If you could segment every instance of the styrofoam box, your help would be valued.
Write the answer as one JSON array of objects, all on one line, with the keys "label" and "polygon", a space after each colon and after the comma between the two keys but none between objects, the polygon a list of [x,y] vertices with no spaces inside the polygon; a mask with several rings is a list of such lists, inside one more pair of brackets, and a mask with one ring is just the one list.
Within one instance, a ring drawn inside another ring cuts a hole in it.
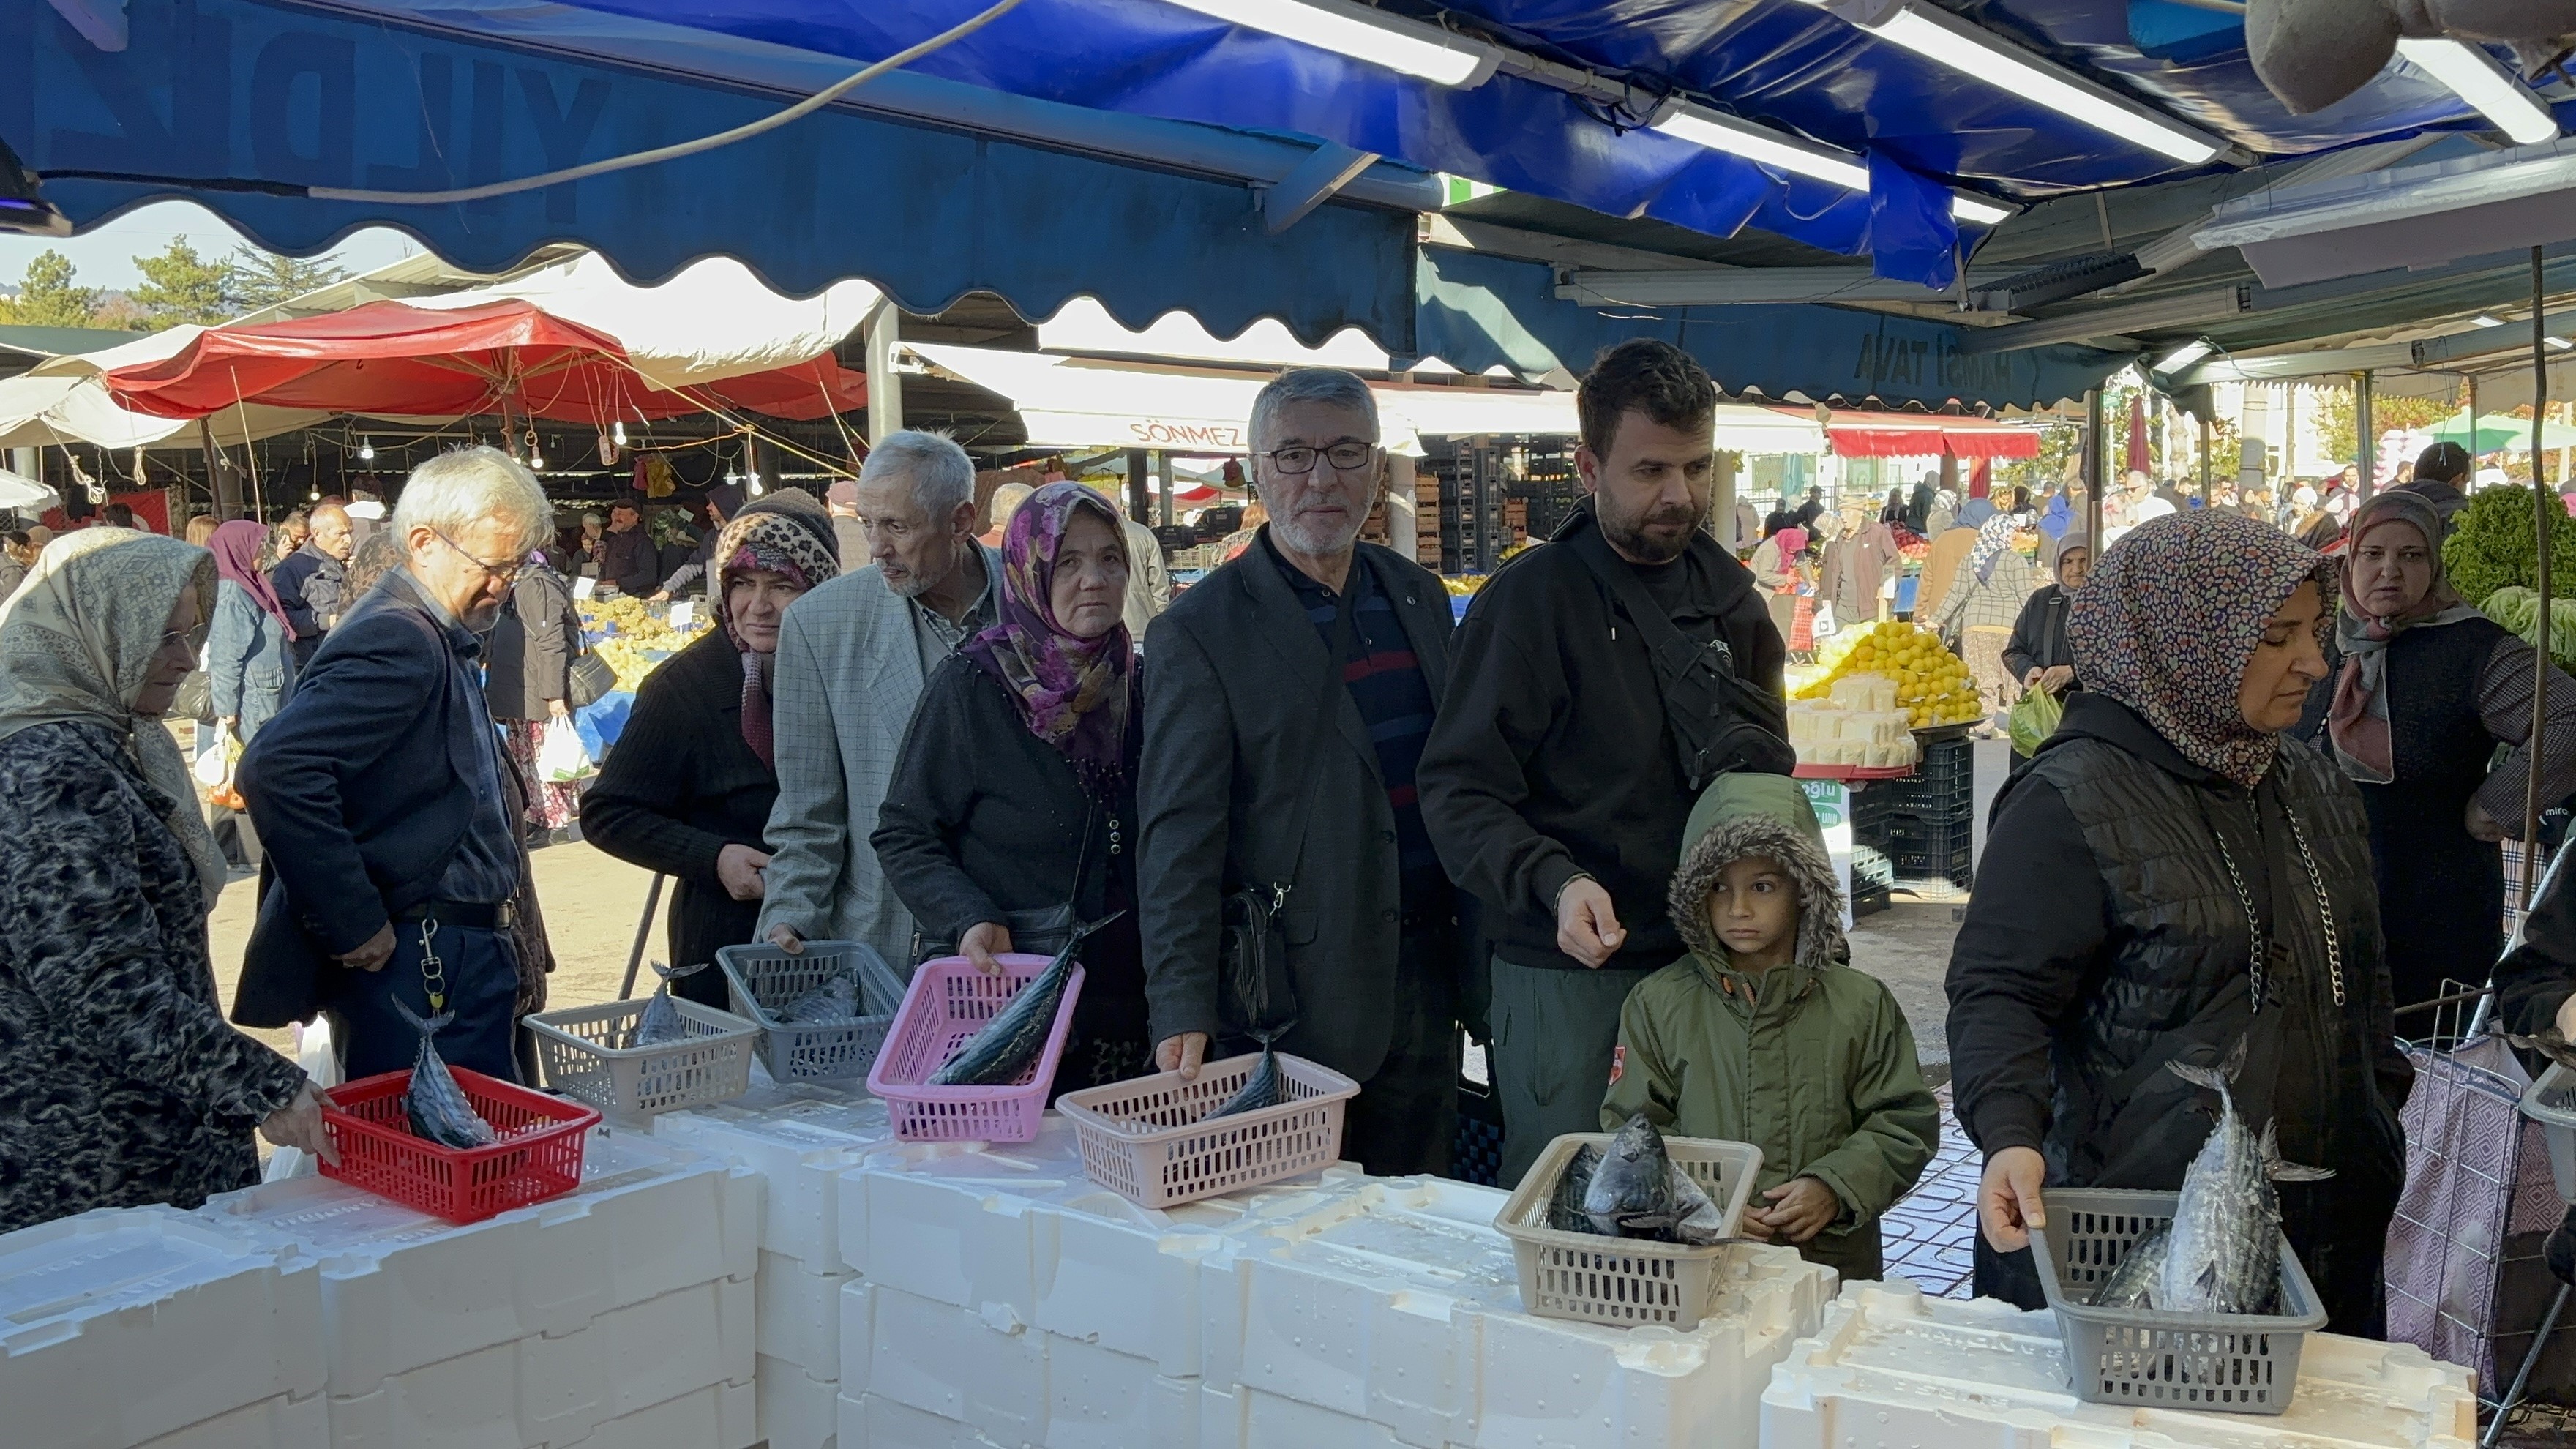
[{"label": "styrofoam box", "polygon": [[838,1381],[813,1379],[796,1365],[763,1355],[758,1360],[756,1395],[759,1435],[769,1449],[834,1449],[838,1432]]},{"label": "styrofoam box", "polygon": [[[748,1449],[758,1441],[755,1387],[747,1383],[730,1383],[700,1389],[600,1424],[589,1437],[577,1442],[579,1449]],[[556,1449],[575,1449],[575,1445],[561,1445]]]},{"label": "styrofoam box", "polygon": [[1994,1300],[1960,1303],[1924,1297],[1911,1283],[1851,1284],[1827,1313],[1819,1333],[1796,1343],[1762,1395],[1760,1442],[1764,1449],[2014,1449],[2040,1440],[2079,1441],[2093,1449],[2259,1449],[2347,1445],[2383,1449],[2469,1449],[2477,1435],[2471,1371],[2436,1361],[2417,1348],[2315,1333],[2306,1338],[2297,1387],[2286,1412],[2276,1418],[2210,1414],[2145,1406],[2081,1403],[2070,1392],[2055,1317],[2045,1311],[2024,1313]]},{"label": "styrofoam box", "polygon": [[963,1422],[946,1419],[874,1394],[853,1396],[845,1393],[837,1402],[840,1443],[859,1449],[997,1449],[992,1443]]},{"label": "styrofoam box", "polygon": [[0,1406],[5,1406],[5,1441],[15,1449],[126,1449],[272,1398],[316,1394],[323,1388],[321,1277],[310,1260],[169,1208],[102,1209],[0,1235]]},{"label": "styrofoam box", "polygon": [[1199,1380],[1160,1376],[1153,1361],[1120,1353],[1099,1345],[1047,1335],[1045,1342],[1049,1391],[1046,1449],[1200,1449],[1202,1409]]},{"label": "styrofoam box", "polygon": [[798,1259],[817,1272],[849,1271],[839,1239],[842,1217],[838,1205],[841,1178],[866,1149],[894,1141],[885,1106],[874,1099],[808,1091],[770,1101],[768,1096],[797,1090],[773,1087],[756,1106],[750,1097],[717,1107],[665,1114],[653,1124],[656,1137],[734,1161],[761,1175],[768,1187],[761,1226],[761,1246],[768,1252]]},{"label": "styrofoam box", "polygon": [[136,1449],[331,1449],[327,1407],[319,1394],[296,1398],[278,1395],[148,1441]]},{"label": "styrofoam box", "polygon": [[320,1259],[329,1391],[337,1397],[363,1396],[387,1377],[536,1334],[567,1334],[606,1312],[711,1281],[751,1278],[756,1271],[760,1180],[749,1171],[633,1133],[602,1128],[588,1142],[583,1185],[572,1194],[459,1227],[346,1185],[317,1177],[263,1185],[210,1199],[198,1219]]},{"label": "styrofoam box", "polygon": [[570,1334],[531,1336],[395,1375],[366,1395],[330,1399],[332,1438],[338,1449],[515,1449],[575,1443],[606,1423],[686,1393],[731,1383],[750,1384],[754,1375],[752,1283],[720,1279],[605,1313]]},{"label": "styrofoam box", "polygon": [[873,1394],[941,1419],[958,1421],[1002,1445],[1045,1444],[1049,1405],[1047,1342],[1004,1303],[990,1303],[981,1312],[936,1302],[862,1278],[844,1290],[845,1317],[843,1339],[846,1356],[864,1345],[866,1354],[844,1365],[842,1395]]},{"label": "styrofoam box", "polygon": [[849,1270],[827,1275],[809,1271],[803,1261],[763,1250],[757,1280],[758,1352],[828,1384],[836,1383],[842,1374],[841,1323],[843,1308],[840,1290],[858,1276]]},{"label": "styrofoam box", "polygon": [[1246,1387],[1229,1394],[1211,1393],[1207,1396],[1215,1411],[1205,1416],[1200,1449],[1308,1449],[1328,1445],[1336,1449],[1404,1449],[1405,1443],[1390,1426]]}]

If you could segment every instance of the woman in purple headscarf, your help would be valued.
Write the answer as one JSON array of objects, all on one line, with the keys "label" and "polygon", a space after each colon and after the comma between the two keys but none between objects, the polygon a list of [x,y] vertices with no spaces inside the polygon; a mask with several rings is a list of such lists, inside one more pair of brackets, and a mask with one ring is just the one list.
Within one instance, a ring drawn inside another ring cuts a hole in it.
[{"label": "woman in purple headscarf", "polygon": [[871,839],[884,874],[922,930],[922,955],[962,954],[988,970],[997,951],[1054,951],[1069,923],[1125,913],[1082,947],[1086,980],[1055,1090],[1066,1091],[1138,1076],[1150,1069],[1140,938],[1135,927],[1135,769],[1141,737],[1138,666],[1122,612],[1129,563],[1116,509],[1106,498],[1078,483],[1042,487],[1013,513],[1005,534],[999,620],[934,671],[910,726]]},{"label": "woman in purple headscarf", "polygon": [[282,708],[293,688],[292,628],[260,560],[269,531],[254,520],[234,520],[220,525],[208,541],[219,576],[216,605],[206,645],[212,704],[220,731],[229,731],[246,743]]}]

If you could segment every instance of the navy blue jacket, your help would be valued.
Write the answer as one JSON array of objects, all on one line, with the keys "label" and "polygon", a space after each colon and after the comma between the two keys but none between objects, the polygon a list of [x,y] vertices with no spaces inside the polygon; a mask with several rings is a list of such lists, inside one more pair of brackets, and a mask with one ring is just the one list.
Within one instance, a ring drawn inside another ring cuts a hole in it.
[{"label": "navy blue jacket", "polygon": [[237,777],[265,850],[258,911],[232,1015],[244,1026],[271,1027],[311,1020],[330,994],[325,973],[347,970],[331,958],[364,945],[399,912],[432,897],[469,824],[480,712],[451,660],[480,658],[480,636],[445,620],[403,569],[393,570],[329,632],[285,709],[268,722],[244,754]]}]

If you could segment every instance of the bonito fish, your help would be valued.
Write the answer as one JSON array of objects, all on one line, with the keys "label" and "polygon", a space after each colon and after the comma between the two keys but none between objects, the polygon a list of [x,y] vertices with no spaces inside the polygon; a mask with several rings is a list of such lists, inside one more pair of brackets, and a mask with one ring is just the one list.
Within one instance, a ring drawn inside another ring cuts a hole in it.
[{"label": "bonito fish", "polygon": [[1605,1148],[1582,1202],[1596,1230],[1602,1234],[1701,1245],[1718,1241],[1724,1214],[1690,1176],[1673,1163],[1661,1134],[1642,1112],[1631,1117]]},{"label": "bonito fish", "polygon": [[1069,988],[1078,950],[1089,936],[1118,918],[1123,910],[1078,928],[1048,967],[1021,989],[930,1078],[928,1085],[955,1086],[1011,1085],[1019,1083],[1043,1053],[1059,1007]]},{"label": "bonito fish", "polygon": [[2092,1306],[2111,1308],[2154,1308],[2154,1289],[2161,1276],[2170,1241],[2170,1228],[2160,1228],[2133,1245],[2091,1300]]},{"label": "bonito fish", "polygon": [[858,983],[854,973],[838,973],[824,980],[792,1000],[775,1014],[781,1023],[818,1024],[856,1019],[860,1016]]},{"label": "bonito fish", "polygon": [[414,1135],[446,1147],[462,1149],[495,1144],[499,1139],[493,1128],[477,1114],[434,1047],[434,1035],[453,1021],[453,1012],[443,1012],[424,1020],[397,999],[393,1004],[397,1012],[421,1034],[421,1042],[404,1102],[408,1123]]},{"label": "bonito fish", "polygon": [[2275,1181],[2315,1181],[2333,1176],[2332,1170],[2286,1163],[2279,1156],[2275,1124],[2268,1123],[2258,1138],[2238,1114],[2228,1087],[2243,1067],[2246,1049],[2242,1038],[2223,1069],[2167,1063],[2174,1075],[2220,1096],[2221,1116],[2185,1173],[2152,1306],[2163,1312],[2258,1314],[2272,1310],[2279,1289],[2280,1213]]},{"label": "bonito fish", "polygon": [[677,1010],[668,983],[705,969],[706,963],[674,968],[654,961],[650,966],[662,982],[646,1005],[626,1044],[627,1049],[672,1043],[684,1039],[687,1024]]},{"label": "bonito fish", "polygon": [[1550,1198],[1546,1226],[1555,1230],[1592,1234],[1600,1232],[1584,1209],[1585,1197],[1602,1157],[1599,1149],[1587,1143],[1578,1147],[1559,1178]]},{"label": "bonito fish", "polygon": [[1286,1099],[1286,1081],[1268,1033],[1258,1035],[1263,1050],[1256,1067],[1242,1086],[1204,1120],[1226,1117],[1277,1105]]}]

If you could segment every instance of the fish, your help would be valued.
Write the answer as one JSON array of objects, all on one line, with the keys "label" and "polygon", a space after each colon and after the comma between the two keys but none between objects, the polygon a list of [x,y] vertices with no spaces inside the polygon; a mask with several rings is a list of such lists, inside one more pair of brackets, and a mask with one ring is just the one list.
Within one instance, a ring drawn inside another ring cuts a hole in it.
[{"label": "fish", "polygon": [[625,1045],[627,1049],[666,1044],[682,1040],[686,1034],[686,1022],[677,1010],[668,983],[704,969],[706,962],[676,969],[654,961],[650,966],[661,980],[661,984],[647,1003],[637,1023],[629,1032]]},{"label": "fish", "polygon": [[1554,1230],[1592,1234],[1599,1232],[1583,1207],[1585,1196],[1602,1157],[1600,1149],[1586,1142],[1578,1148],[1559,1177],[1548,1204],[1546,1226]]},{"label": "fish", "polygon": [[985,1086],[1017,1084],[1042,1054],[1059,1006],[1069,988],[1078,950],[1089,936],[1124,915],[1120,911],[1078,928],[1049,965],[1023,987],[930,1077],[929,1086]]},{"label": "fish", "polygon": [[859,989],[855,974],[836,973],[792,1000],[775,1014],[781,1023],[816,1024],[852,1020],[860,1016]]},{"label": "fish", "polygon": [[2279,1155],[2276,1122],[2268,1123],[2258,1137],[2237,1112],[2229,1088],[2243,1066],[2247,1048],[2241,1038],[2223,1068],[2166,1064],[2173,1075],[2220,1096],[2221,1116],[2185,1173],[2153,1297],[2154,1307],[2164,1312],[2254,1314],[2270,1311],[2279,1294],[2280,1210],[2275,1182],[2314,1181],[2334,1176],[2332,1170],[2287,1163]]},{"label": "fish", "polygon": [[1209,1114],[1203,1121],[1249,1112],[1277,1105],[1286,1100],[1286,1081],[1273,1046],[1271,1034],[1263,1033],[1258,1036],[1262,1046],[1261,1058],[1245,1083],[1221,1105]]},{"label": "fish", "polygon": [[2576,1072],[2576,1048],[2556,1026],[2552,1025],[2531,1036],[2506,1033],[2506,1040],[2512,1046],[2518,1049],[2537,1053],[2552,1062]]},{"label": "fish", "polygon": [[2091,1307],[2150,1309],[2154,1307],[2153,1295],[2170,1245],[2170,1228],[2160,1228],[2132,1245],[2109,1278],[2105,1280],[2091,1300]]},{"label": "fish", "polygon": [[397,1012],[422,1035],[410,1083],[405,1091],[404,1106],[412,1134],[445,1147],[462,1149],[490,1145],[500,1140],[494,1129],[477,1114],[434,1047],[434,1035],[453,1021],[454,1012],[442,1012],[424,1020],[399,1000],[392,1002]]},{"label": "fish", "polygon": [[1673,1161],[1660,1133],[1642,1112],[1632,1116],[1606,1146],[1585,1190],[1581,1205],[1597,1233],[1646,1240],[1704,1245],[1720,1241],[1724,1214],[1693,1178]]}]

